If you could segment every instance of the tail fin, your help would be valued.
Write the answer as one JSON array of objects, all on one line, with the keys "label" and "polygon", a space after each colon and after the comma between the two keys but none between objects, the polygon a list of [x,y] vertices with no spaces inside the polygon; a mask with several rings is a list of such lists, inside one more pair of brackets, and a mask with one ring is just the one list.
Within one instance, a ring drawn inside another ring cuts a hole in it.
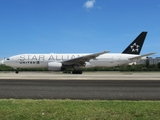
[{"label": "tail fin", "polygon": [[134,54],[139,55],[141,51],[145,38],[147,34],[147,32],[142,32],[129,46],[121,53],[124,54]]}]

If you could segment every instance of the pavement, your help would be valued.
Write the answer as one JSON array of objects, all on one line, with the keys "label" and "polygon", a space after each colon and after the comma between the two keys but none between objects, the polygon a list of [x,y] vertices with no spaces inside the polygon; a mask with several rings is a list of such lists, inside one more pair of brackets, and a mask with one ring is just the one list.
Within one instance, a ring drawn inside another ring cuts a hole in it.
[{"label": "pavement", "polygon": [[16,74],[13,72],[0,72],[0,79],[4,79],[21,80],[40,80],[46,80],[44,79],[51,80],[160,80],[160,72],[85,72],[82,74],[68,74],[60,72],[20,72],[17,74]]},{"label": "pavement", "polygon": [[64,74],[60,72],[20,72],[18,75],[13,72],[0,72],[0,99],[12,99],[10,98],[18,99],[70,99],[93,100],[97,99],[100,100],[160,100],[160,72],[85,72],[81,75],[69,74]]}]

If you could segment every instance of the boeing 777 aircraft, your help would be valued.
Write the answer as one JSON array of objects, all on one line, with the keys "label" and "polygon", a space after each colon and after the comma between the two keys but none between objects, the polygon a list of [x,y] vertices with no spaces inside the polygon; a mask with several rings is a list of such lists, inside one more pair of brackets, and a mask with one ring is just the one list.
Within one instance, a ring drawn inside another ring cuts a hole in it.
[{"label": "boeing 777 aircraft", "polygon": [[67,68],[73,68],[72,74],[82,74],[81,67],[111,67],[118,66],[131,63],[143,59],[147,59],[148,56],[156,53],[150,53],[142,55],[139,55],[143,45],[147,32],[142,32],[125,50],[121,53],[114,53],[112,54],[107,51],[91,54],[21,54],[13,56],[10,57],[1,61],[1,64],[5,64],[5,65],[13,67],[16,71],[14,72],[18,73],[18,68],[48,68],[48,70],[58,71],[62,71],[66,69]]}]

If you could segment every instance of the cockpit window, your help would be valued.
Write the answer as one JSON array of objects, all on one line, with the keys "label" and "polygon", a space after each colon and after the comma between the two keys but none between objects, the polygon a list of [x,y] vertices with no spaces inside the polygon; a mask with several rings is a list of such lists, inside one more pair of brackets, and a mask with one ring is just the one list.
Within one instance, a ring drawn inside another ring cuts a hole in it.
[{"label": "cockpit window", "polygon": [[8,57],[7,60],[10,60]]}]

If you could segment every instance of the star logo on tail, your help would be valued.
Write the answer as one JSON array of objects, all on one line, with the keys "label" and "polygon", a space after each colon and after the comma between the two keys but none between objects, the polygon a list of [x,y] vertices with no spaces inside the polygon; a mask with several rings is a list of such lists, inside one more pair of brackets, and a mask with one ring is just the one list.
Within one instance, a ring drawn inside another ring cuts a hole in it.
[{"label": "star logo on tail", "polygon": [[139,52],[139,50],[140,46],[135,43],[134,44],[130,46],[132,50],[132,52]]}]

